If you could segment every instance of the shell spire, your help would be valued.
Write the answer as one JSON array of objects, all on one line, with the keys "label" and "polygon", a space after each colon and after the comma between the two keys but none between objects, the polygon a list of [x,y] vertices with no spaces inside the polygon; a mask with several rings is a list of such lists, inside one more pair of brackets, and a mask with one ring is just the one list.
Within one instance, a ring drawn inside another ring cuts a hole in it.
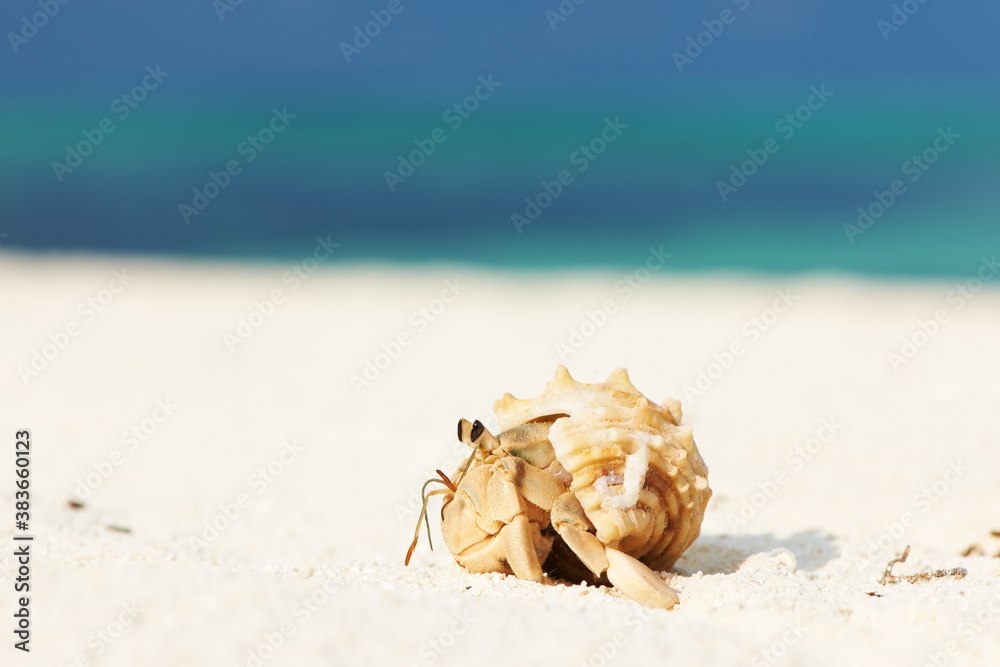
[{"label": "shell spire", "polygon": [[574,380],[565,365],[558,365],[553,377],[546,385],[541,395],[533,399],[518,399],[508,393],[494,403],[493,410],[503,431],[520,424],[550,416],[565,416],[579,403],[580,390],[590,387]]},{"label": "shell spire", "polygon": [[[633,402],[644,396],[631,382],[625,368],[619,368],[613,371],[604,383],[586,384],[574,380],[565,365],[558,365],[553,377],[546,385],[542,393],[535,399],[518,399],[508,393],[494,403],[493,408],[501,428],[505,430],[529,421],[540,420],[550,417],[554,419],[572,414],[595,396],[602,396],[604,400],[614,404],[621,401]],[[670,411],[656,406],[672,422]]]},{"label": "shell spire", "polygon": [[641,395],[641,393],[632,383],[625,368],[616,368],[607,378],[605,385],[610,387],[627,393]]},{"label": "shell spire", "polygon": [[573,379],[565,365],[557,365],[557,367],[552,380],[548,383],[547,388],[563,387],[568,388],[575,387],[578,383]]}]

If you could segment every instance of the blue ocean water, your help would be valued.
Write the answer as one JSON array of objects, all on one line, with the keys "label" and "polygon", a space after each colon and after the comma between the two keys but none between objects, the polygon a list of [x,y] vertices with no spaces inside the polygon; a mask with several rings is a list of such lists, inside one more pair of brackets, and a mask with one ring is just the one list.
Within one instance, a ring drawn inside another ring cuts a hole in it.
[{"label": "blue ocean water", "polygon": [[662,244],[674,270],[837,271],[901,275],[966,275],[1000,247],[1000,88],[995,29],[1000,7],[990,3],[752,0],[713,0],[696,3],[537,3],[399,2],[391,13],[385,0],[137,3],[119,0],[63,4],[25,0],[0,7],[0,226],[0,247],[41,251],[103,251],[244,259],[303,257],[321,236],[340,243],[340,261],[457,261],[508,267],[634,266]]},{"label": "blue ocean water", "polygon": [[340,243],[340,261],[460,261],[507,267],[632,266],[643,261],[650,245],[670,252],[673,270],[731,269],[775,272],[821,270],[904,275],[965,275],[1000,247],[1000,124],[1000,90],[981,79],[901,78],[889,86],[881,79],[798,76],[677,80],[670,76],[563,78],[557,88],[544,79],[495,77],[489,87],[472,75],[420,80],[343,81],[323,92],[303,81],[272,82],[260,91],[247,84],[223,93],[167,77],[127,114],[105,91],[50,95],[35,91],[6,101],[0,168],[3,246],[37,250],[89,250],[236,258],[294,258],[310,252],[318,235]]}]

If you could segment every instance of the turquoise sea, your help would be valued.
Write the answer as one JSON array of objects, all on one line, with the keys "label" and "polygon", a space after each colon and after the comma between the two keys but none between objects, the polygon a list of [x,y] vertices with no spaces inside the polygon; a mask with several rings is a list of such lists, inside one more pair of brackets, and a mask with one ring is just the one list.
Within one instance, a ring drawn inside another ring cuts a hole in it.
[{"label": "turquoise sea", "polygon": [[507,267],[632,266],[643,261],[651,245],[671,253],[672,270],[729,269],[771,272],[826,270],[898,275],[965,275],[1000,248],[1000,85],[987,79],[925,76],[892,80],[800,74],[771,77],[590,76],[550,81],[485,72],[480,76],[379,80],[235,82],[225,93],[167,75],[131,107],[118,100],[142,77],[130,76],[90,89],[20,92],[5,100],[0,175],[3,247],[36,250],[88,250],[246,259],[298,257],[310,252],[318,235],[340,243],[340,261],[460,261]]}]

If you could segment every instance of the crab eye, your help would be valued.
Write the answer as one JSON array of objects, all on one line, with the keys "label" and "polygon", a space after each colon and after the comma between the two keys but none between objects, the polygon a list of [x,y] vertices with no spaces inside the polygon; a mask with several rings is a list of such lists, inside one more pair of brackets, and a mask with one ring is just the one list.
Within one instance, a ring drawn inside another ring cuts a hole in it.
[{"label": "crab eye", "polygon": [[458,426],[459,440],[473,448],[487,454],[500,446],[499,442],[481,422],[477,419],[474,423],[461,419]]}]

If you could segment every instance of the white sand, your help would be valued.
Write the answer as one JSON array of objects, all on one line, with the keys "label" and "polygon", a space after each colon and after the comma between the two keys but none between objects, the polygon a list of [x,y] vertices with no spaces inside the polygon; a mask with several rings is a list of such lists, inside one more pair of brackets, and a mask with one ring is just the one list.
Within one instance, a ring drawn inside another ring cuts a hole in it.
[{"label": "white sand", "polygon": [[[297,289],[281,280],[288,267],[169,263],[125,258],[54,258],[2,254],[2,440],[10,453],[0,475],[5,519],[0,523],[3,635],[0,664],[91,665],[425,665],[528,664],[843,665],[1000,665],[1000,558],[959,556],[973,542],[995,555],[1000,544],[988,531],[1000,528],[1000,291],[988,287],[959,309],[946,298],[956,281],[889,283],[830,277],[778,279],[657,275],[627,300],[614,289],[622,274],[499,274],[459,266],[418,269],[325,265]],[[508,390],[520,397],[537,395],[561,360],[555,347],[608,298],[617,309],[566,363],[577,380],[599,381],[620,365],[650,398],[679,397],[707,464],[714,493],[700,538],[668,578],[683,600],[674,612],[649,612],[612,591],[463,573],[446,552],[434,520],[435,552],[423,540],[409,568],[401,566],[416,517],[412,504],[423,480],[463,458],[453,430],[458,416],[486,418],[493,400]],[[27,660],[11,647],[14,431],[32,431],[32,652]],[[962,566],[967,578],[877,585],[884,563],[909,543],[913,552],[898,574]],[[230,353],[223,336],[276,288],[286,299],[249,339]],[[913,359],[894,372],[886,356],[943,307],[950,319]],[[23,383],[16,370],[71,321],[82,328],[37,377]],[[410,345],[358,396],[350,382],[388,341],[410,332]],[[693,401],[684,390],[735,340],[744,343],[744,353]],[[133,278],[91,322],[76,309],[124,267]],[[463,291],[424,331],[410,315],[427,306],[457,277]],[[786,287],[797,301],[754,341],[748,329]],[[144,441],[122,436],[154,415],[158,399],[177,405]],[[802,465],[785,457],[821,432],[828,419],[836,432]],[[194,545],[212,519],[231,524],[211,540]],[[79,487],[97,467],[110,474],[92,490]],[[733,524],[743,504],[762,504],[744,523]],[[84,509],[70,510],[67,497],[88,495]],[[771,498],[754,494],[778,473]],[[254,472],[270,464],[279,474],[264,481]],[[897,539],[886,532],[910,517]],[[917,496],[937,484],[932,503]],[[219,505],[240,516],[225,520]]]}]

